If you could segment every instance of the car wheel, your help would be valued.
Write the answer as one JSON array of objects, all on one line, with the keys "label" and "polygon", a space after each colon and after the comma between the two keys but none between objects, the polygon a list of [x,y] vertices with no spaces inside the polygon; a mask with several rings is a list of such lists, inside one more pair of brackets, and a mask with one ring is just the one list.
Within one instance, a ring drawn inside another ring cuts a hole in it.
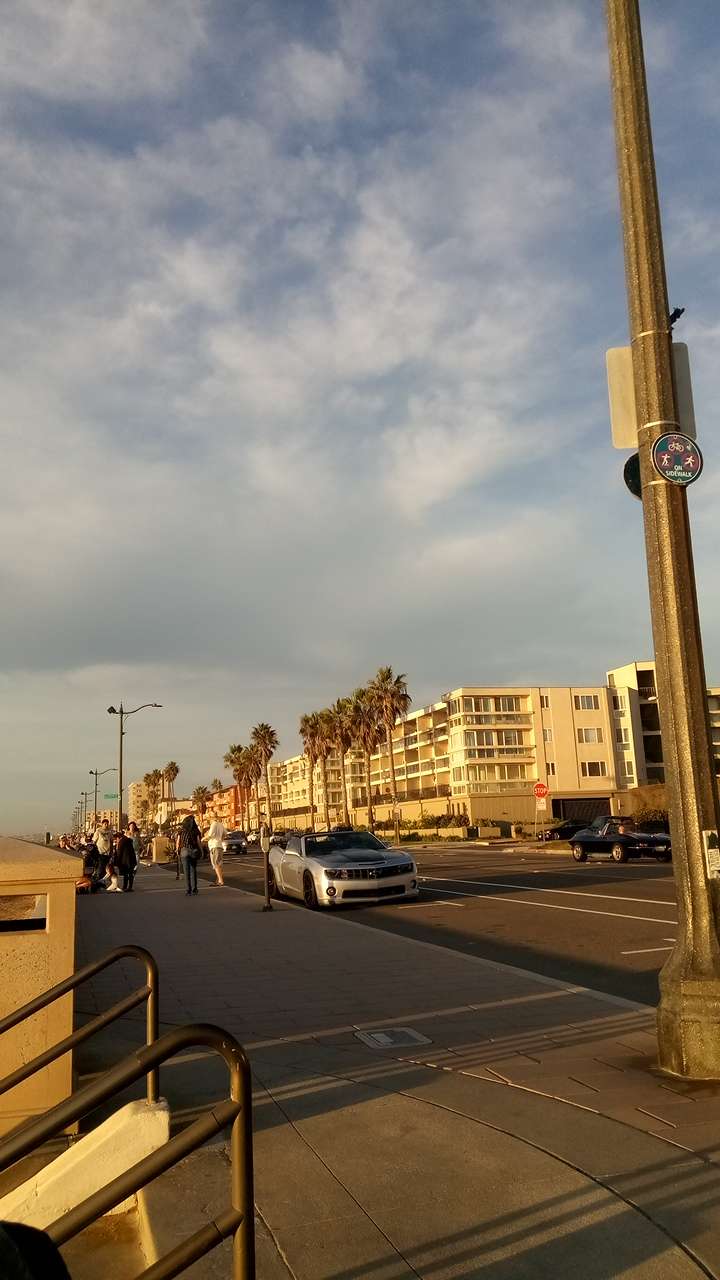
[{"label": "car wheel", "polygon": [[317,909],[318,903],[316,890],[313,878],[307,871],[303,879],[303,900],[304,904],[308,909],[313,910]]},{"label": "car wheel", "polygon": [[671,853],[661,853],[656,856],[658,862],[663,863],[669,863],[672,861],[672,857]]},{"label": "car wheel", "polygon": [[612,847],[611,854],[612,860],[617,863],[625,863],[627,860],[627,853],[625,847],[619,844],[617,844]]},{"label": "car wheel", "polygon": [[268,866],[268,889],[270,898],[275,899],[280,898],[280,892],[278,887],[274,870],[270,863]]},{"label": "car wheel", "polygon": [[587,854],[582,845],[576,844],[572,846],[572,853],[573,859],[577,862],[585,862],[587,859]]}]

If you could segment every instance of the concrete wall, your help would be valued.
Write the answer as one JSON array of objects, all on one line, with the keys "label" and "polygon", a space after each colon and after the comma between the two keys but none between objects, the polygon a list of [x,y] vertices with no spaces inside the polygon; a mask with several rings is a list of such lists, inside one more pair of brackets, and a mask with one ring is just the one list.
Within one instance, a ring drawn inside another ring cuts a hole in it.
[{"label": "concrete wall", "polygon": [[[75,947],[75,882],[82,870],[79,859],[61,852],[14,839],[0,838],[0,1018],[10,1013],[73,972]],[[73,998],[69,994],[2,1036],[0,1043],[0,1076],[4,1076],[72,1032]],[[71,1060],[69,1054],[0,1097],[0,1134],[61,1101],[71,1093]],[[43,928],[33,927],[45,916]]]}]

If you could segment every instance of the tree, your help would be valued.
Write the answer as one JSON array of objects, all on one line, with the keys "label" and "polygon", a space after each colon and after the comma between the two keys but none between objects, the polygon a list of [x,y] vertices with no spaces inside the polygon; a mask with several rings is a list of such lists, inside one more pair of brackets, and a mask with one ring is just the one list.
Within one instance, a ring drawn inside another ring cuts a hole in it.
[{"label": "tree", "polygon": [[327,761],[334,748],[333,724],[331,709],[324,709],[318,713],[318,726],[317,747],[318,757],[320,764],[323,789],[323,796],[324,818],[326,829],[330,830],[330,818],[327,773]]},{"label": "tree", "polygon": [[390,774],[393,807],[397,809],[397,792],[392,737],[395,724],[399,717],[406,714],[413,700],[408,693],[405,673],[394,676],[392,666],[380,667],[369,687],[370,694],[377,702],[385,732]]},{"label": "tree", "polygon": [[368,825],[371,831],[374,829],[374,817],[371,788],[371,756],[377,749],[383,739],[383,723],[378,700],[366,686],[355,690],[352,696],[350,714],[353,740],[364,755],[367,795]]},{"label": "tree", "polygon": [[314,829],[315,821],[314,778],[314,771],[318,758],[318,747],[320,732],[320,720],[317,712],[303,714],[300,719],[299,730],[303,742],[304,752],[307,760],[310,815],[310,827]]},{"label": "tree", "polygon": [[271,801],[268,765],[279,744],[278,734],[268,723],[260,722],[251,730],[251,744],[255,748],[262,763],[262,774],[264,778],[267,802],[267,823],[269,831],[272,832],[272,824]]},{"label": "tree", "polygon": [[147,790],[147,795],[149,806],[153,821],[156,821],[156,812],[160,797],[161,787],[163,775],[161,770],[155,769],[144,775],[143,780]]},{"label": "tree", "polygon": [[202,822],[207,804],[211,797],[211,792],[207,786],[201,785],[195,788],[191,796],[191,800],[194,807],[200,811],[200,817]]},{"label": "tree", "polygon": [[351,698],[338,698],[328,712],[330,732],[334,747],[339,755],[343,804],[343,821],[346,826],[350,825],[345,757],[352,744],[353,738],[351,707]]},{"label": "tree", "polygon": [[224,784],[222,780],[216,777],[211,782],[210,787],[213,793],[221,792],[225,789]]},{"label": "tree", "polygon": [[169,761],[164,768],[163,775],[168,787],[168,796],[170,808],[170,812],[171,828],[174,828],[175,822],[176,796],[175,795],[174,784],[180,772],[179,766],[173,761]]},{"label": "tree", "polygon": [[231,744],[223,757],[223,762],[226,768],[230,770],[237,786],[240,809],[241,828],[245,831],[246,788],[248,784],[244,774],[243,763],[243,758],[246,748],[239,744]]},{"label": "tree", "polygon": [[258,785],[263,773],[263,761],[258,746],[254,743],[245,749],[244,756],[244,772],[248,782],[248,786],[254,794],[256,810],[256,817],[258,828],[261,824],[260,811],[260,803]]}]

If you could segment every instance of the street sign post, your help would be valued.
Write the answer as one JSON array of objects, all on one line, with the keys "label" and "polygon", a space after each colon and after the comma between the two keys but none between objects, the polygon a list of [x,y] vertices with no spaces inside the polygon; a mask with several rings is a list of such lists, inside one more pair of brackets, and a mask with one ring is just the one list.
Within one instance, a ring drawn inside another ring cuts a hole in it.
[{"label": "street sign post", "polygon": [[534,833],[534,838],[537,839],[538,812],[547,810],[547,797],[549,790],[548,786],[541,781],[537,781],[533,788],[533,793],[536,801],[535,808]]},{"label": "street sign post", "polygon": [[665,434],[656,439],[652,446],[651,457],[654,470],[666,480],[676,485],[687,486],[699,478],[703,468],[703,459],[701,451],[694,440],[682,433],[676,432]]},{"label": "street sign post", "polygon": [[103,798],[107,801],[117,800],[118,796],[118,793],[106,793]]}]

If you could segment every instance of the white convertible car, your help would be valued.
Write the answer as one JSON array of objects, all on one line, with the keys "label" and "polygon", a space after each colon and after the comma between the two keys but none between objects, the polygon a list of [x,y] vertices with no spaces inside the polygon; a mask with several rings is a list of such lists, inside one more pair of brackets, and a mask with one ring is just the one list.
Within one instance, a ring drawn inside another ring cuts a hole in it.
[{"label": "white convertible car", "polygon": [[273,896],[285,895],[301,899],[309,909],[334,906],[342,902],[372,903],[419,896],[417,870],[413,857],[401,851],[389,849],[369,831],[333,831],[300,835],[289,835],[280,843],[272,844],[269,853],[269,869],[270,891]]}]

